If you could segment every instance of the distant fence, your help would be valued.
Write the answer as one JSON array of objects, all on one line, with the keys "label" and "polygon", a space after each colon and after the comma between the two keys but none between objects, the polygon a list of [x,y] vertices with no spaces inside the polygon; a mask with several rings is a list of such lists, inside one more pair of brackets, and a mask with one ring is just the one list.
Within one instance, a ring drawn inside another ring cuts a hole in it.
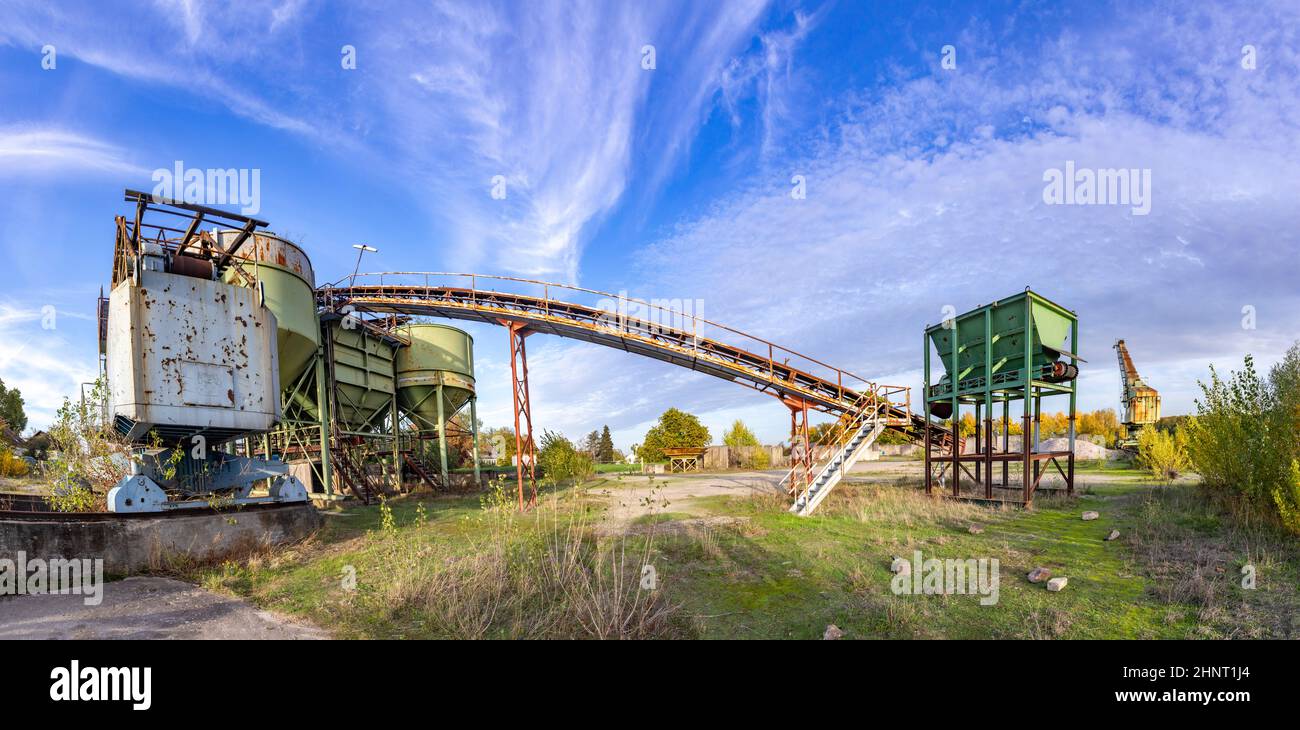
[{"label": "distant fence", "polygon": [[759,446],[743,447],[709,446],[703,458],[703,469],[708,470],[717,470],[755,468],[763,451],[767,453],[767,469],[788,467],[789,459],[781,446]]}]

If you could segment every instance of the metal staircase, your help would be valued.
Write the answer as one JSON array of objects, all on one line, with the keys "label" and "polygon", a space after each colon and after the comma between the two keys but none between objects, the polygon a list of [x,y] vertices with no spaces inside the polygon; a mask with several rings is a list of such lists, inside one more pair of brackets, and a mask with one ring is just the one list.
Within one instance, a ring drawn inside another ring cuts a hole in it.
[{"label": "metal staircase", "polygon": [[[826,462],[813,474],[806,489],[799,493],[789,511],[800,516],[809,516],[886,428],[888,418],[883,408],[871,406],[857,413],[841,431],[841,438],[833,443],[837,447]],[[795,466],[782,482],[798,489]]]},{"label": "metal staircase", "polygon": [[336,475],[343,484],[364,504],[369,505],[385,492],[381,485],[376,482],[367,471],[363,462],[355,461],[347,448],[340,448],[333,452],[333,463]]},{"label": "metal staircase", "polygon": [[403,451],[402,455],[407,466],[414,473],[429,487],[431,491],[439,491],[445,488],[441,480],[436,474],[436,470],[429,465],[420,457],[410,451]]}]

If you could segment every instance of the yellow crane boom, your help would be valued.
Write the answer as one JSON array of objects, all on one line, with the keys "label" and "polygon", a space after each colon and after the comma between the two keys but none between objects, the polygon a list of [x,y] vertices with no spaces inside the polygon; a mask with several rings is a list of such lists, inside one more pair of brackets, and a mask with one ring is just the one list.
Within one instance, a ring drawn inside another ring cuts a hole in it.
[{"label": "yellow crane boom", "polygon": [[1114,348],[1118,355],[1121,381],[1122,424],[1132,431],[1157,422],[1160,417],[1160,397],[1157,391],[1143,381],[1138,373],[1123,339],[1116,341]]}]

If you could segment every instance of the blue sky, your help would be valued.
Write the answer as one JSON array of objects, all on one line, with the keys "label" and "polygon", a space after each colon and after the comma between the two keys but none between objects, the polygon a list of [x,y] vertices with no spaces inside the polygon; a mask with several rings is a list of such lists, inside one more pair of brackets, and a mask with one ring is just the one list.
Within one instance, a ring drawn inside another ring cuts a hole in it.
[{"label": "blue sky", "polygon": [[[960,3],[744,2],[454,2],[384,5],[283,2],[29,3],[0,0],[0,243],[8,263],[0,271],[0,377],[26,395],[33,426],[47,423],[59,401],[95,375],[94,300],[106,279],[122,188],[150,189],[157,168],[255,168],[261,170],[261,219],[306,246],[322,281],[351,272],[355,242],[380,248],[365,269],[465,271],[534,277],[649,298],[700,301],[705,316],[885,383],[920,384],[920,332],[949,306],[960,311],[1032,286],[1080,313],[1084,408],[1116,407],[1119,378],[1110,344],[1125,337],[1144,376],[1164,394],[1166,414],[1187,412],[1209,363],[1235,367],[1247,351],[1269,364],[1299,337],[1300,62],[1295,4],[1033,3]],[[717,433],[738,416],[772,442],[785,437],[788,413],[773,399],[694,373],[582,343],[534,337],[530,357],[536,423],[575,436],[607,423],[625,448],[669,405],[693,410]],[[1043,174],[1068,162],[1084,167],[1151,170],[1151,213],[1135,216],[1129,206],[1046,205]],[[478,348],[481,415],[490,426],[507,422],[510,407],[504,331],[471,326]],[[341,67],[343,46],[356,48],[356,69]],[[59,312],[54,329],[40,326],[46,305]],[[507,198],[492,198],[492,178],[506,179]],[[796,174],[806,181],[806,198],[790,196]],[[41,68],[46,45],[55,47],[55,69]],[[643,69],[644,46],[654,45],[655,69]],[[1242,327],[1244,306],[1255,311],[1255,328]]]}]

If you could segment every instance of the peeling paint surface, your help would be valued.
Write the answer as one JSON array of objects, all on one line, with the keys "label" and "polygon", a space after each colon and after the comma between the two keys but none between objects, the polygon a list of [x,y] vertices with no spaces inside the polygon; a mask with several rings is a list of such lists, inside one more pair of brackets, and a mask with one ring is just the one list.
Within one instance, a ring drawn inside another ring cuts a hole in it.
[{"label": "peeling paint surface", "polygon": [[279,417],[275,315],[257,304],[255,290],[214,281],[145,270],[137,286],[126,280],[111,292],[109,308],[108,365],[111,413],[138,422],[137,430],[157,426],[244,432],[268,430]]}]

